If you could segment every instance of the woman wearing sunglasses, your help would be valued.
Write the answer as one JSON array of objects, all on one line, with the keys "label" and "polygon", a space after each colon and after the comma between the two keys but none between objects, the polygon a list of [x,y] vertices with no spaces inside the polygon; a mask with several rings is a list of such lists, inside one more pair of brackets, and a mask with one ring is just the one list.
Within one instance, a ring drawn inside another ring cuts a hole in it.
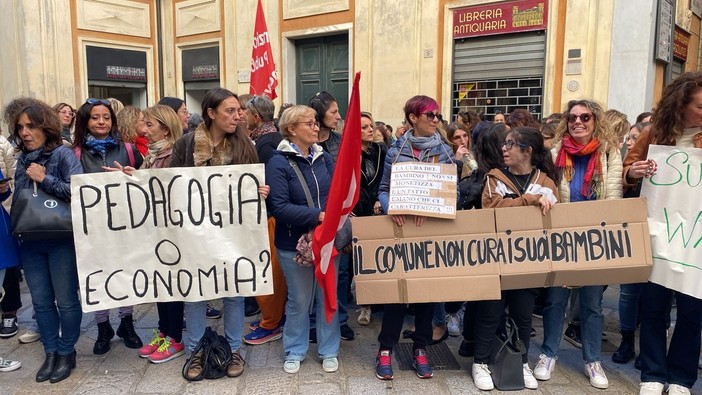
[{"label": "woman wearing sunglasses", "polygon": [[[605,118],[604,112],[598,103],[588,100],[572,100],[567,105],[557,129],[555,138],[557,142],[552,151],[559,174],[559,193],[561,202],[573,202],[622,198],[622,182],[621,178],[622,164],[617,135]],[[584,371],[593,387],[605,390],[609,384],[601,363],[601,337],[603,326],[602,303],[603,285],[582,286],[578,289],[581,321],[582,354],[585,362]],[[563,332],[563,319],[571,290],[566,287],[552,287],[548,290],[543,311],[544,337],[540,358],[534,370],[534,376],[540,380],[549,380],[554,369]]]},{"label": "woman wearing sunglasses", "polygon": [[[75,138],[73,145],[76,155],[80,160],[85,173],[95,173],[105,171],[114,166],[130,166],[138,169],[143,162],[143,158],[134,145],[122,142],[118,130],[116,116],[108,100],[90,98],[79,108],[76,115]],[[118,313],[121,322],[116,332],[118,336],[124,339],[125,344],[128,348],[137,349],[143,345],[133,326],[133,306],[124,306],[119,308]],[[95,311],[95,318],[98,328],[98,337],[93,348],[93,354],[102,355],[110,350],[110,340],[114,337],[115,333],[109,321],[109,310]]]},{"label": "woman wearing sunglasses", "polygon": [[[317,144],[319,129],[315,110],[306,106],[298,105],[285,110],[279,120],[279,129],[284,138],[266,165],[266,179],[271,186],[271,193],[267,201],[269,213],[276,219],[274,240],[279,262],[287,283],[286,323],[283,330],[284,372],[295,373],[299,371],[301,363],[306,357],[309,346],[310,311],[316,305],[316,328],[318,344],[317,352],[322,362],[322,371],[331,373],[338,370],[338,354],[340,342],[339,312],[333,315],[331,322],[327,323],[324,312],[324,296],[314,277],[314,266],[297,263],[295,259],[298,241],[302,236],[322,222],[334,168],[334,159]],[[334,260],[335,270],[338,274],[340,256]]]},{"label": "woman wearing sunglasses", "polygon": [[[379,199],[383,213],[388,213],[390,183],[393,164],[399,162],[423,162],[449,164],[455,164],[452,148],[443,139],[437,128],[440,122],[439,105],[434,99],[427,96],[420,95],[409,98],[404,107],[405,118],[410,128],[388,150],[385,161],[383,175],[379,188]],[[376,376],[382,380],[390,380],[394,377],[391,362],[391,350],[398,341],[404,320],[406,304],[385,304],[382,325],[378,340],[380,345],[376,361]],[[414,368],[418,377],[424,379],[433,377],[432,369],[427,360],[426,348],[432,341],[432,323],[434,303],[418,303],[414,305],[415,315],[415,331],[413,335]],[[405,215],[392,215],[392,221],[399,226],[404,226],[406,222]],[[413,221],[416,226],[422,226],[426,217],[415,216]]]},{"label": "woman wearing sunglasses", "polygon": [[[491,169],[485,178],[485,185],[482,196],[482,207],[487,208],[526,206],[538,206],[545,215],[558,200],[557,184],[559,176],[551,159],[550,153],[544,146],[543,138],[538,129],[529,127],[517,127],[510,131],[501,147],[505,167]],[[492,390],[494,386],[488,367],[489,358],[492,352],[491,345],[506,307],[509,307],[509,316],[515,321],[519,337],[525,345],[525,350],[522,356],[524,382],[527,389],[538,389],[538,384],[528,364],[528,353],[532,323],[531,315],[538,290],[532,288],[503,291],[501,301],[481,301],[477,303],[475,330],[475,351],[472,373],[475,384],[480,390]]]}]

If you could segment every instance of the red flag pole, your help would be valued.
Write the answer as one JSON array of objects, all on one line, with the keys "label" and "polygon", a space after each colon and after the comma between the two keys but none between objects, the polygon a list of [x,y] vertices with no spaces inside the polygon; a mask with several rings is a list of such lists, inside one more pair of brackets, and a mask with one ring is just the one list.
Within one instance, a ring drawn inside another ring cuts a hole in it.
[{"label": "red flag pole", "polygon": [[361,137],[361,127],[360,104],[358,86],[360,78],[360,72],[356,72],[342,136],[342,140],[337,159],[325,210],[325,219],[315,230],[312,245],[315,268],[315,276],[324,293],[324,302],[326,321],[330,323],[337,308],[336,274],[333,262],[338,253],[334,247],[334,241],[337,231],[342,227],[358,200],[360,185]]}]

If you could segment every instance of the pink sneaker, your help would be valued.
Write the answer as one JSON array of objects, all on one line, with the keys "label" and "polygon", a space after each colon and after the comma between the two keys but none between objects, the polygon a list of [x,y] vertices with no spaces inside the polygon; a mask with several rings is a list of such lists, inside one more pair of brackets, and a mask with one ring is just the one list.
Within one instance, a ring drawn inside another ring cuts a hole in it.
[{"label": "pink sneaker", "polygon": [[154,336],[151,341],[147,344],[142,346],[138,351],[140,357],[144,358],[148,358],[152,354],[158,350],[159,346],[163,343],[164,339],[163,333],[158,332],[155,330],[153,330]]},{"label": "pink sneaker", "polygon": [[149,358],[150,362],[155,363],[161,363],[166,362],[183,355],[185,350],[184,343],[180,342],[181,343],[176,342],[170,337],[167,336],[157,350],[157,351],[150,355]]}]

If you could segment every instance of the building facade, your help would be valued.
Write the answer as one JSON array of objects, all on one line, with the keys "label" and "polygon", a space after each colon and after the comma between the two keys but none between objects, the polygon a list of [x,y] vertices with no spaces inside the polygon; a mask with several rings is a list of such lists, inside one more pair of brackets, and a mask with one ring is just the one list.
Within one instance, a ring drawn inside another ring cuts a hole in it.
[{"label": "building facade", "polygon": [[[262,0],[279,80],[277,105],[284,102],[306,103],[313,94],[324,89],[335,95],[344,113],[353,71],[361,71],[361,105],[379,120],[399,125],[405,100],[422,93],[437,98],[445,115],[471,108],[490,119],[496,113],[524,107],[540,118],[561,110],[569,99],[590,98],[632,117],[653,107],[667,81],[682,72],[700,69],[700,20],[702,0],[432,0],[412,1],[390,0]],[[63,101],[79,105],[88,97],[113,97],[141,107],[155,104],[164,95],[184,98],[191,112],[200,112],[200,101],[207,90],[220,85],[239,93],[248,93],[255,14],[258,0],[12,0],[0,2],[0,100],[2,106],[16,96],[27,95],[40,98],[51,104]]]}]

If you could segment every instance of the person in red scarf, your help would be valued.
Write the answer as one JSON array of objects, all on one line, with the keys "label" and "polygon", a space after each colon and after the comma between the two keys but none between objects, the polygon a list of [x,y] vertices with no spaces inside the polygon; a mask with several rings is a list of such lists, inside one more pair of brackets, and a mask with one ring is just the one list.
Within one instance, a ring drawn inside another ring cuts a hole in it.
[{"label": "person in red scarf", "polygon": [[[614,199],[622,197],[622,161],[618,145],[618,138],[612,127],[605,119],[603,109],[596,103],[589,100],[573,100],[568,103],[556,131],[554,147],[551,152],[561,179],[559,186],[560,202],[574,202],[603,199]],[[607,389],[609,384],[601,364],[601,335],[603,327],[602,300],[604,285],[584,286],[578,289],[581,314],[582,355],[585,363],[584,370],[594,388]],[[558,286],[549,288],[543,310],[544,339],[539,360],[534,370],[534,376],[539,380],[549,380],[554,369],[563,332],[563,319],[571,288]]]}]

